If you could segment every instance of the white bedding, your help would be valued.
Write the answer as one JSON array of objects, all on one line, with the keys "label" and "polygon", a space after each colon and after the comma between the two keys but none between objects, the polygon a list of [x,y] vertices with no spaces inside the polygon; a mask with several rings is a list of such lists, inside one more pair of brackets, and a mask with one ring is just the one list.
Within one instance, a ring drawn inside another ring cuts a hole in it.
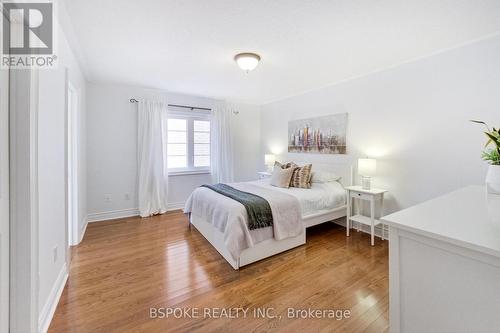
[{"label": "white bedding", "polygon": [[292,195],[298,199],[301,210],[301,215],[303,219],[309,216],[317,214],[323,211],[329,211],[339,207],[345,205],[346,201],[346,192],[344,188],[340,183],[336,181],[325,183],[312,183],[312,187],[309,189],[305,189],[292,187],[287,189],[271,186],[268,179],[264,179],[250,183],[266,187]]},{"label": "white bedding", "polygon": [[[276,237],[273,227],[261,228],[253,230],[248,229],[246,210],[242,204],[232,199],[204,187],[196,188],[186,202],[184,212],[194,214],[208,222],[224,234],[224,240],[226,247],[236,260],[244,249],[249,248],[262,241]],[[244,192],[245,188],[262,187],[262,193],[273,191],[278,191],[294,197],[300,208],[298,212],[303,219],[316,214],[329,211],[344,205],[346,201],[345,190],[339,182],[319,183],[313,183],[311,189],[291,188],[287,189],[271,186],[268,179],[251,182],[228,184]],[[276,210],[273,209],[273,217]]]}]

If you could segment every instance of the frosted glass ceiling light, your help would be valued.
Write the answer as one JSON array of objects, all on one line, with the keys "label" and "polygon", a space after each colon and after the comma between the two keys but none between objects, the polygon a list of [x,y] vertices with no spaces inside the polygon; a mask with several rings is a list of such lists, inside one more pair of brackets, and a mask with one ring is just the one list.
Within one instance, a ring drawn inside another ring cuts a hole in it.
[{"label": "frosted glass ceiling light", "polygon": [[258,64],[261,59],[259,55],[254,53],[240,53],[235,56],[234,59],[240,68],[246,72],[247,73],[252,70],[256,68]]}]

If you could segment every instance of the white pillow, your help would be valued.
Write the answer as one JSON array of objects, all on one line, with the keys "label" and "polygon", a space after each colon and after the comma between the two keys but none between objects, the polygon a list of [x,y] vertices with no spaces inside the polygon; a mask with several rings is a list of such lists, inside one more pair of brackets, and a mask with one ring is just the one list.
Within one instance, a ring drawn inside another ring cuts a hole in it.
[{"label": "white pillow", "polygon": [[273,170],[270,182],[270,185],[283,188],[289,188],[290,184],[290,181],[293,174],[294,168],[289,168],[283,169],[279,167],[278,167]]},{"label": "white pillow", "polygon": [[330,182],[337,181],[341,179],[342,178],[333,172],[323,171],[313,171],[312,173],[312,177],[311,182],[314,183],[325,183]]}]

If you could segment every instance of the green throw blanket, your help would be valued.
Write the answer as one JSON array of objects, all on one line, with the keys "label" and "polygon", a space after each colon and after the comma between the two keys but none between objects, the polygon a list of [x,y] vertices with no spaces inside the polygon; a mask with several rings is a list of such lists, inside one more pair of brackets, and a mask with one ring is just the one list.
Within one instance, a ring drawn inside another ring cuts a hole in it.
[{"label": "green throw blanket", "polygon": [[250,230],[272,226],[273,224],[273,220],[271,208],[267,200],[254,194],[238,190],[228,185],[219,183],[220,184],[208,185],[201,185],[216,192],[239,202],[245,207],[248,217],[248,226]]}]

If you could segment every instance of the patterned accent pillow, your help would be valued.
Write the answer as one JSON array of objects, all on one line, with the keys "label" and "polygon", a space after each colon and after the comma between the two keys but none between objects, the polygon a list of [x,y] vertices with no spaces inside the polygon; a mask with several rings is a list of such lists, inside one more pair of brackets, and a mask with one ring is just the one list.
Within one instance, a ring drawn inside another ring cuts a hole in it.
[{"label": "patterned accent pillow", "polygon": [[307,165],[300,167],[296,167],[293,173],[291,181],[291,187],[304,188],[310,189],[311,187],[311,176],[312,164],[307,164]]},{"label": "patterned accent pillow", "polygon": [[289,168],[295,168],[290,182],[290,187],[304,188],[311,189],[312,164],[308,164],[302,167],[299,166],[293,162],[288,162],[282,165],[279,161],[275,161],[275,167],[281,167],[282,169]]}]

